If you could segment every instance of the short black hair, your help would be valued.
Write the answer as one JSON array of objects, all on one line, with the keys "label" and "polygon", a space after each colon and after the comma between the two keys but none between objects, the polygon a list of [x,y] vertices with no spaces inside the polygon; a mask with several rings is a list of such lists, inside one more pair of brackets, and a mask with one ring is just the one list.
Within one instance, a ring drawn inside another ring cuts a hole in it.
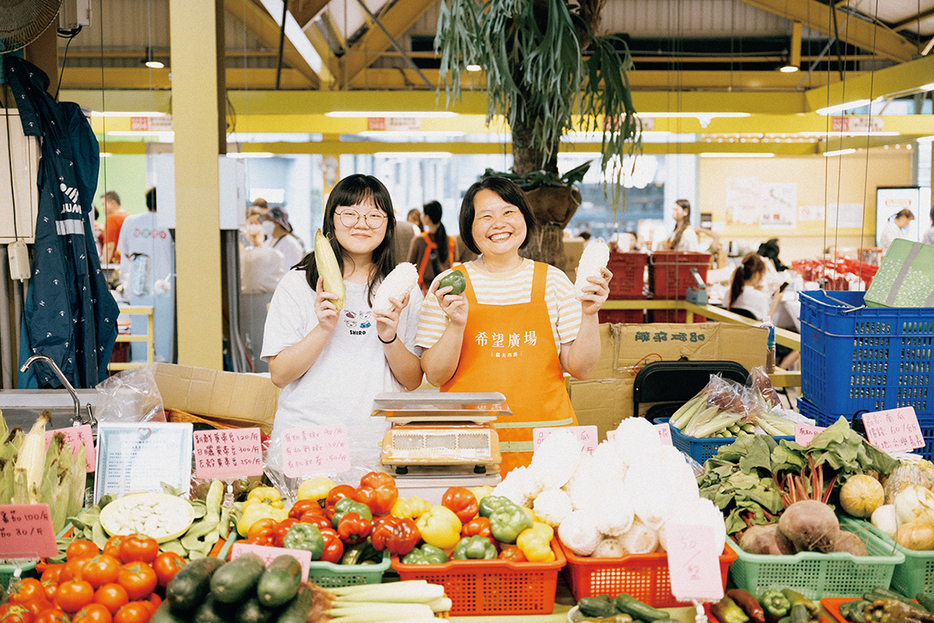
[{"label": "short black hair", "polygon": [[519,208],[525,220],[527,230],[525,239],[521,244],[520,249],[527,246],[537,229],[537,222],[526,197],[524,192],[513,182],[505,178],[491,176],[482,178],[468,188],[462,202],[459,215],[459,224],[461,238],[466,247],[476,254],[481,253],[474,240],[472,233],[472,227],[475,216],[474,200],[477,193],[481,190],[491,190],[506,202]]},{"label": "short black hair", "polygon": [[145,198],[146,206],[149,211],[157,211],[157,197],[156,188],[152,186],[146,193]]}]

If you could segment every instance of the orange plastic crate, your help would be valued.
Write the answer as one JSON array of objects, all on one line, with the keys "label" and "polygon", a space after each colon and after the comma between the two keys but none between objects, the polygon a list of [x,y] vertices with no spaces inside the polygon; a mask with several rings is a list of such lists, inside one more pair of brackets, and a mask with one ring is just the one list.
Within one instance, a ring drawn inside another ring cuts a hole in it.
[{"label": "orange plastic crate", "polygon": [[648,254],[639,252],[621,252],[611,251],[607,268],[614,274],[609,284],[609,299],[613,300],[642,297],[645,284],[645,267],[647,262]]},{"label": "orange plastic crate", "polygon": [[692,268],[696,269],[701,279],[706,282],[707,273],[712,257],[710,253],[698,252],[654,251],[650,259],[649,286],[655,300],[685,299],[688,288],[698,286],[691,273]]},{"label": "orange plastic crate", "polygon": [[[667,553],[634,554],[616,558],[599,558],[581,557],[564,548],[559,544],[567,561],[564,572],[575,599],[603,594],[613,597],[624,592],[653,607],[668,607],[689,606],[692,604],[677,601],[671,592],[670,577],[668,568]],[[726,586],[729,565],[738,558],[736,553],[726,545],[719,559],[722,584]]]},{"label": "orange plastic crate", "polygon": [[554,609],[558,571],[567,563],[562,549],[554,538],[551,545],[557,559],[550,563],[515,562],[496,559],[492,560],[454,560],[443,564],[423,565],[405,565],[395,556],[391,564],[402,580],[425,580],[430,583],[443,585],[447,596],[453,601],[449,616],[484,616],[550,614]]}]

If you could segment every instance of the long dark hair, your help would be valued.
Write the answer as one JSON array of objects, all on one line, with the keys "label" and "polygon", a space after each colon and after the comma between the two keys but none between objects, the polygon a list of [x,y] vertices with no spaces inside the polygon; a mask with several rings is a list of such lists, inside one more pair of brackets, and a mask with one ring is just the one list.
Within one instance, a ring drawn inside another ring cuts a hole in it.
[{"label": "long dark hair", "polygon": [[437,225],[437,229],[434,235],[434,240],[437,246],[437,256],[440,264],[444,265],[448,262],[449,250],[448,236],[445,227],[441,221],[442,215],[442,206],[439,201],[433,200],[423,205],[423,213],[430,219],[433,224]]},{"label": "long dark hair", "polygon": [[[321,232],[328,238],[342,273],[347,257],[336,236],[335,219],[337,208],[356,205],[372,197],[374,204],[387,216],[387,226],[384,238],[372,253],[374,267],[368,281],[367,302],[371,304],[375,288],[396,266],[393,240],[395,224],[395,219],[390,194],[383,184],[374,176],[360,174],[354,174],[342,179],[334,186],[327,200]],[[314,291],[319,277],[313,251],[307,254],[294,268],[304,270],[308,284]]]},{"label": "long dark hair", "polygon": [[730,304],[730,308],[742,292],[746,282],[756,274],[766,272],[766,266],[761,257],[756,253],[748,253],[743,259],[741,265],[735,269],[732,277],[730,291]]},{"label": "long dark hair", "polygon": [[467,248],[477,254],[481,253],[473,238],[472,229],[475,213],[474,200],[477,193],[481,190],[491,190],[507,203],[518,207],[524,218],[527,230],[525,239],[520,246],[520,249],[526,247],[536,232],[537,222],[524,193],[513,181],[503,178],[490,176],[483,178],[469,187],[463,199],[459,215],[459,223],[461,239]]},{"label": "long dark hair", "polygon": [[675,204],[682,208],[686,213],[683,218],[678,221],[670,241],[669,248],[672,249],[677,249],[684,231],[690,224],[691,205],[689,201],[685,199],[680,199],[675,201]]}]

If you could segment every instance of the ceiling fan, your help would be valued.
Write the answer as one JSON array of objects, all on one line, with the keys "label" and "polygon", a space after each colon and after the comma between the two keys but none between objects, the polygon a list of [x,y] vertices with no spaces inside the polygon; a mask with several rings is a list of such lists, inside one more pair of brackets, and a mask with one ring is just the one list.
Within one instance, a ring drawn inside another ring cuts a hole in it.
[{"label": "ceiling fan", "polygon": [[50,26],[57,16],[62,0],[0,0],[0,12],[5,18],[0,24],[0,54],[6,54],[23,48],[35,40]]}]

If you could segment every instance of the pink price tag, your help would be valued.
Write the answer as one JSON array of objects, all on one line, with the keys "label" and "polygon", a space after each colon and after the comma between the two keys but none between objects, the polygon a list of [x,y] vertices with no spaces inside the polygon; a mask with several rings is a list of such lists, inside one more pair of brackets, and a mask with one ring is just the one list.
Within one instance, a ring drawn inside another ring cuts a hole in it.
[{"label": "pink price tag", "polygon": [[670,446],[673,445],[670,426],[667,422],[662,423],[654,425],[659,435],[662,445],[666,445]]},{"label": "pink price tag", "polygon": [[591,455],[596,448],[598,431],[596,425],[589,425],[587,426],[571,426],[553,427],[533,428],[533,451],[553,432],[557,430],[568,431],[575,435],[581,443],[583,451]]},{"label": "pink price tag", "polygon": [[671,524],[667,525],[667,554],[672,593],[678,601],[695,600],[713,602],[719,601],[724,594],[720,571],[719,556],[723,549],[714,544],[715,536],[713,527],[705,525],[692,525]]},{"label": "pink price tag", "polygon": [[80,426],[60,429],[46,430],[45,436],[47,449],[55,433],[62,433],[73,451],[73,456],[77,455],[81,444],[84,444],[86,448],[86,472],[94,472],[96,468],[96,458],[91,426],[89,425],[84,425]]},{"label": "pink price tag", "polygon": [[289,477],[297,477],[344,472],[350,469],[348,430],[345,424],[307,427],[286,429],[280,435],[285,475]]},{"label": "pink price tag", "polygon": [[0,505],[0,559],[4,559],[53,557],[57,555],[58,549],[50,515],[49,506],[45,504],[33,504],[29,505]]},{"label": "pink price tag", "polygon": [[825,427],[812,426],[808,425],[795,424],[795,442],[804,447],[807,447],[816,435],[825,430]]},{"label": "pink price tag", "polygon": [[925,447],[925,442],[914,408],[909,406],[900,408],[862,414],[862,418],[869,442],[874,446],[885,452],[905,451]]},{"label": "pink price tag", "polygon": [[226,478],[261,475],[263,472],[260,428],[229,429],[208,431],[194,431],[193,436],[196,476],[200,479]]},{"label": "pink price tag", "polygon": [[255,553],[263,559],[267,567],[271,561],[280,556],[287,554],[296,558],[301,565],[303,581],[307,581],[309,576],[311,557],[311,551],[248,544],[238,541],[233,544],[231,548],[231,560],[247,552]]}]

